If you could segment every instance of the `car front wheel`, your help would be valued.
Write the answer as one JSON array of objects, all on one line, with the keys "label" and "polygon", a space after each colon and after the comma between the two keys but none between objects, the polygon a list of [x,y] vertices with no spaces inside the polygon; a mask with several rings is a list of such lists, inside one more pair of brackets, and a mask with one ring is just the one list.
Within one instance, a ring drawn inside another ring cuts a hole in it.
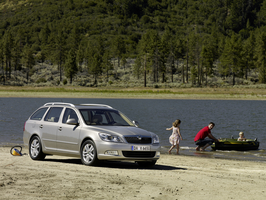
[{"label": "car front wheel", "polygon": [[30,157],[34,160],[42,160],[44,159],[46,155],[42,152],[42,146],[40,138],[38,136],[34,136],[30,141],[29,150]]},{"label": "car front wheel", "polygon": [[98,162],[97,154],[97,150],[95,145],[93,141],[88,140],[84,142],[81,148],[80,155],[81,153],[81,160],[83,164],[89,166],[96,165]]}]

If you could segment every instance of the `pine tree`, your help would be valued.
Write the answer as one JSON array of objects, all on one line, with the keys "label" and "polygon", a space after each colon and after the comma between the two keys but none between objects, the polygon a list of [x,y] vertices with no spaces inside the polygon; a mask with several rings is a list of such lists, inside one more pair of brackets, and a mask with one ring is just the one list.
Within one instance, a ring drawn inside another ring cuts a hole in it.
[{"label": "pine tree", "polygon": [[243,61],[243,73],[245,76],[246,81],[247,79],[249,70],[254,68],[255,64],[255,58],[254,53],[255,55],[254,49],[255,51],[255,37],[253,33],[251,33],[249,38],[244,42],[243,49],[241,57]]},{"label": "pine tree", "polygon": [[70,79],[70,84],[72,84],[73,77],[75,76],[78,71],[78,69],[76,59],[76,55],[74,47],[73,49],[72,47],[68,53],[64,70],[65,70],[65,76]]},{"label": "pine tree", "polygon": [[112,50],[114,54],[115,58],[116,57],[118,61],[118,68],[120,68],[120,61],[125,53],[126,53],[126,48],[124,39],[120,36],[119,36],[115,37],[115,38],[112,43]]},{"label": "pine tree", "polygon": [[205,75],[206,81],[205,79],[206,85],[207,87],[208,79],[207,81],[207,76],[211,74],[212,72],[214,60],[215,54],[214,49],[212,45],[212,44],[207,42],[206,45],[205,45],[202,47],[201,56],[202,67],[205,68]]},{"label": "pine tree", "polygon": [[227,38],[223,53],[220,59],[221,60],[222,68],[222,70],[220,67],[220,72],[222,72],[224,74],[228,75],[231,73],[233,77],[233,85],[235,85],[235,78],[237,74],[238,74],[241,67],[242,61],[240,55],[242,49],[240,37],[239,39],[238,36],[234,34],[232,34],[231,38]]},{"label": "pine tree", "polygon": [[55,42],[53,48],[53,53],[54,51],[52,58],[54,62],[58,65],[59,76],[60,78],[60,83],[62,80],[62,78],[63,64],[66,58],[66,38],[65,34],[62,29],[59,29],[58,32],[55,37]]},{"label": "pine tree", "polygon": [[29,73],[33,66],[34,66],[35,62],[33,55],[33,51],[32,50],[29,46],[30,45],[26,44],[23,49],[22,54],[22,58],[21,60],[22,64],[26,69],[26,74],[27,84],[29,81]]},{"label": "pine tree", "polygon": [[7,31],[3,37],[3,53],[5,61],[6,77],[6,79],[11,77],[11,73],[12,65],[11,67],[12,59],[12,51],[14,43],[13,37],[11,33],[8,30],[8,33]]},{"label": "pine tree", "polygon": [[256,42],[257,46],[256,51],[257,60],[256,65],[259,72],[259,81],[262,83],[266,83],[266,36],[265,32],[263,32],[259,34]]},{"label": "pine tree", "polygon": [[[142,60],[142,64],[144,75],[144,87],[146,87],[146,81],[147,70],[148,70],[151,63],[153,62],[152,59],[156,59],[154,60],[157,61],[159,60],[158,47],[159,49],[159,36],[156,30],[149,30],[144,34],[143,34],[138,47],[139,52],[138,52]],[[158,71],[157,68],[156,71]]]}]

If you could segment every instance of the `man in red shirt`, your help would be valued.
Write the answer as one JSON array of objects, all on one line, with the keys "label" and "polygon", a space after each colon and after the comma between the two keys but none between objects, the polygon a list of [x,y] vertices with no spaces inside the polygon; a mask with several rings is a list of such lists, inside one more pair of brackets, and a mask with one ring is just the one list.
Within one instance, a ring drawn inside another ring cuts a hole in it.
[{"label": "man in red shirt", "polygon": [[[213,122],[210,122],[209,125],[200,130],[197,134],[194,139],[195,144],[198,145],[196,148],[197,151],[203,151],[215,141],[220,141],[214,137],[211,133],[211,128],[212,130],[215,125]],[[204,138],[208,137],[211,139],[206,139]]]}]

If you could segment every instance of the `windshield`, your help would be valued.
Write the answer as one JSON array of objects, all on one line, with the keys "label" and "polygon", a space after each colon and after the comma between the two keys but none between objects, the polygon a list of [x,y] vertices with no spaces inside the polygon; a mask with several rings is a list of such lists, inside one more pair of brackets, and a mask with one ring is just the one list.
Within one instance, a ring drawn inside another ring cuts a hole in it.
[{"label": "windshield", "polygon": [[115,126],[134,126],[130,119],[128,119],[125,115],[118,111],[114,110],[93,109],[80,109],[80,112],[83,118],[83,119],[87,125],[96,125]]}]

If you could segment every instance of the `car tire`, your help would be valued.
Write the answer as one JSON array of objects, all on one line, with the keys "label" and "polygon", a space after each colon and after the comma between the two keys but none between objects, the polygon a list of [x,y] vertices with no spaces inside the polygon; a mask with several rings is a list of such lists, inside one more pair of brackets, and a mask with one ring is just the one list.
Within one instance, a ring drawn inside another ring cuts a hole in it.
[{"label": "car tire", "polygon": [[86,141],[82,144],[80,154],[82,163],[85,165],[90,166],[96,165],[98,163],[97,152],[96,146],[93,141],[89,140]]},{"label": "car tire", "polygon": [[40,138],[38,136],[34,136],[30,141],[29,148],[29,152],[31,159],[36,160],[45,160],[43,159],[47,156],[42,152],[42,146]]},{"label": "car tire", "polygon": [[141,167],[152,167],[156,164],[157,160],[153,160],[151,161],[137,161],[137,164]]}]

